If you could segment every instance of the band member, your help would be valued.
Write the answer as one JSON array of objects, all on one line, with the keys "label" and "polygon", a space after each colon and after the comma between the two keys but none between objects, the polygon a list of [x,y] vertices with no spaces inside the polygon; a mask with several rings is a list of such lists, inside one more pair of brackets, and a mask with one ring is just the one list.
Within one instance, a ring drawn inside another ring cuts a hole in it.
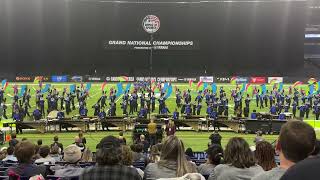
[{"label": "band member", "polygon": [[35,121],[40,120],[42,116],[41,112],[38,107],[33,111],[33,116]]},{"label": "band member", "polygon": [[104,132],[105,128],[109,131],[108,125],[106,121],[106,114],[104,110],[103,110],[99,113],[98,117],[100,121],[102,126],[102,129]]},{"label": "band member", "polygon": [[23,121],[21,111],[20,113],[19,109],[15,109],[13,114],[12,117],[13,119],[16,123],[16,134],[17,134],[21,133],[22,135],[22,127],[21,122]]}]

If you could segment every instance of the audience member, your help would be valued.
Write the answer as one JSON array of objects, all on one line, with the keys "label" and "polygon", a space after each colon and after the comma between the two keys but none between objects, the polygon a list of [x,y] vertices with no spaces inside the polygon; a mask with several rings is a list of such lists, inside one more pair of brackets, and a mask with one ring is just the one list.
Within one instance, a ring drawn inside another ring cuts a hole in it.
[{"label": "audience member", "polygon": [[80,180],[101,180],[105,179],[112,180],[141,180],[140,176],[135,168],[128,167],[120,164],[122,157],[122,150],[118,138],[112,136],[108,136],[103,138],[97,146],[98,148],[96,154],[96,158],[98,165],[90,168],[86,168],[83,173],[80,177]]},{"label": "audience member", "polygon": [[63,147],[62,143],[59,142],[59,140],[58,136],[54,136],[54,140],[53,138],[54,141],[51,145],[51,147],[55,145],[56,145],[61,149],[60,152],[63,152]]},{"label": "audience member", "polygon": [[176,129],[176,127],[174,121],[170,120],[168,124],[169,125],[166,125],[165,131],[167,136],[174,135],[175,135]]},{"label": "audience member", "polygon": [[121,145],[126,145],[126,137],[125,139],[124,135],[122,130],[120,133],[119,131],[119,137],[118,138],[120,142]]},{"label": "audience member", "polygon": [[7,154],[7,149],[9,148],[5,147],[2,147],[0,151],[0,160],[4,160],[2,159],[6,158]]},{"label": "audience member", "polygon": [[54,162],[58,162],[61,161],[60,148],[56,145],[55,145],[51,147],[50,152],[50,156],[56,161]]},{"label": "audience member", "polygon": [[152,163],[148,164],[145,170],[145,176],[144,178],[148,180],[152,180],[162,178],[168,178],[179,177],[184,175],[188,173],[192,173],[197,172],[196,167],[191,163],[187,161],[186,157],[184,151],[185,153],[183,142],[180,140],[175,136],[168,136],[163,144],[161,152],[160,161],[156,163]]},{"label": "audience member", "polygon": [[318,140],[316,140],[315,145],[314,151],[312,153],[309,157],[311,158],[318,157],[319,157],[320,149],[320,141]]},{"label": "audience member", "polygon": [[269,142],[265,141],[261,141],[256,144],[255,157],[258,165],[259,165],[266,171],[268,171],[276,167],[277,166],[275,160],[275,151],[273,147]]},{"label": "audience member", "polygon": [[194,156],[192,148],[188,147],[190,148],[187,148],[185,152],[186,158],[189,162],[190,161],[194,158]]},{"label": "audience member", "polygon": [[262,167],[256,164],[253,152],[251,151],[247,142],[243,138],[239,137],[235,137],[230,139],[226,147],[224,154],[224,158],[225,164],[221,164],[215,167],[213,172],[209,175],[209,180],[250,180],[250,179],[263,171]]},{"label": "audience member", "polygon": [[16,157],[14,155],[14,148],[13,146],[9,146],[7,149],[7,156],[3,159],[2,160],[3,162],[10,163],[16,163],[18,161]]},{"label": "audience member", "polygon": [[39,150],[39,155],[42,157],[38,159],[34,162],[37,164],[55,164],[55,159],[53,158],[49,155],[50,151],[50,150],[49,146],[45,145],[46,146],[41,146]]},{"label": "audience member", "polygon": [[204,178],[201,174],[197,173],[188,173],[184,175],[185,176],[174,178],[161,178],[157,180],[205,180],[205,176]]},{"label": "audience member", "polygon": [[64,160],[67,164],[61,168],[56,170],[55,171],[55,176],[60,177],[67,177],[80,176],[83,172],[84,168],[83,170],[79,165],[79,163],[81,159],[82,154],[80,149],[78,146],[74,145],[70,145],[66,147],[64,151]]},{"label": "audience member", "polygon": [[320,165],[320,157],[316,157],[314,158],[308,158],[304,160],[299,162],[287,170],[280,180],[314,180],[319,178],[320,177],[320,173],[319,169]]},{"label": "audience member", "polygon": [[75,139],[74,144],[78,146],[81,150],[83,152],[84,151],[86,147],[85,148],[85,144],[83,144],[81,138],[78,136],[76,136]]},{"label": "audience member", "polygon": [[296,163],[306,158],[313,152],[315,145],[316,139],[316,135],[314,129],[308,124],[301,121],[295,120],[291,120],[282,126],[278,139],[276,147],[276,150],[279,155],[280,161],[280,167],[273,168],[272,170],[262,173],[252,179],[255,180],[279,180],[286,170],[292,166]]},{"label": "audience member", "polygon": [[[122,145],[122,159],[121,161],[122,165],[123,165],[134,168],[136,167],[133,167],[133,159],[132,152],[130,148],[128,146]],[[136,168],[137,171],[141,177],[142,179],[144,175],[144,173],[140,168]]]},{"label": "audience member", "polygon": [[37,144],[38,146],[42,146],[42,142],[43,144],[42,139],[38,139],[40,140],[37,140]]},{"label": "audience member", "polygon": [[149,149],[150,145],[148,141],[146,140],[144,135],[142,134],[140,135],[140,139],[139,143],[143,144],[143,149],[144,153],[147,153]]},{"label": "audience member", "polygon": [[83,134],[83,131],[80,131],[78,135],[78,137],[79,137],[82,144],[86,145],[87,142],[86,139]]},{"label": "audience member", "polygon": [[147,130],[148,130],[149,140],[151,146],[156,144],[157,140],[157,124],[153,121],[155,121],[155,117],[152,117],[150,121],[150,122],[147,127],[148,127]]},{"label": "audience member", "polygon": [[133,149],[134,149],[133,157],[133,161],[142,161],[146,163],[148,162],[148,159],[143,152],[144,147],[143,144],[135,144]]},{"label": "audience member", "polygon": [[220,134],[216,131],[214,133],[210,135],[209,139],[211,140],[211,145],[212,145],[216,144],[221,146],[221,142],[222,138]]},{"label": "audience member", "polygon": [[210,175],[214,168],[222,162],[223,156],[223,150],[221,146],[217,144],[214,144],[209,147],[206,152],[208,156],[207,162],[205,164],[201,164],[198,168],[199,173],[203,175]]},{"label": "audience member", "polygon": [[93,154],[89,148],[86,148],[83,152],[81,162],[92,162],[93,160]]},{"label": "audience member", "polygon": [[15,146],[15,150],[14,154],[17,158],[19,163],[18,165],[14,167],[10,167],[7,172],[7,174],[11,177],[17,177],[21,176],[30,177],[41,174],[44,178],[47,175],[45,166],[38,166],[32,163],[32,157],[34,156],[35,150],[35,145],[33,144],[29,141],[22,141]]},{"label": "audience member", "polygon": [[150,153],[150,161],[154,163],[158,162],[160,159],[161,152],[162,151],[158,150],[162,148],[162,144],[155,144],[157,145],[153,145],[151,148]]},{"label": "audience member", "polygon": [[11,136],[11,140],[9,142],[9,146],[11,146],[15,147],[16,143],[17,145],[19,141],[16,139],[16,133],[12,133]]}]

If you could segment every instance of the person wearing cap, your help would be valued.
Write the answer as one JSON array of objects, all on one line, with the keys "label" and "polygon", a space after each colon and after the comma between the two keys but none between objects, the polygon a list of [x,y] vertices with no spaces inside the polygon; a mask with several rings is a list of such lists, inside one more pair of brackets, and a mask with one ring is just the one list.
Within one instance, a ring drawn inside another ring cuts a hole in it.
[{"label": "person wearing cap", "polygon": [[82,157],[82,155],[81,151],[79,147],[75,145],[70,145],[64,149],[64,160],[67,164],[60,169],[56,170],[55,171],[55,176],[60,177],[69,177],[80,176],[82,173],[84,169],[79,166],[79,163]]},{"label": "person wearing cap", "polygon": [[80,180],[101,180],[105,179],[112,180],[141,180],[141,177],[135,168],[129,167],[121,164],[122,156],[122,150],[121,145],[117,137],[112,136],[108,136],[103,138],[97,146],[96,158],[97,166],[92,167],[90,168],[86,168],[80,176]]}]

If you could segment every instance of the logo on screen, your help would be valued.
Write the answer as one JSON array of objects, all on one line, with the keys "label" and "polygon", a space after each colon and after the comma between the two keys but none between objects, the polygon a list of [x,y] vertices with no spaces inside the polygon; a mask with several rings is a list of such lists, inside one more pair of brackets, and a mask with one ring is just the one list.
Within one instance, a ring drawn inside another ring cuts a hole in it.
[{"label": "logo on screen", "polygon": [[148,15],[143,19],[142,24],[143,28],[146,32],[151,34],[157,32],[159,30],[160,26],[160,21],[158,17],[154,15]]}]

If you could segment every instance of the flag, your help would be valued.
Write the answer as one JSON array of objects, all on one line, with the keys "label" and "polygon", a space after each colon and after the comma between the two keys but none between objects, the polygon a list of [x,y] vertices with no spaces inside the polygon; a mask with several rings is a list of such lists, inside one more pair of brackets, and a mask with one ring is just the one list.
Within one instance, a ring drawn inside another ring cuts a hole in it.
[{"label": "flag", "polygon": [[203,84],[203,91],[202,89],[203,93],[208,87],[208,83],[206,82],[204,83]]},{"label": "flag", "polygon": [[217,92],[217,85],[214,83],[211,84],[212,92],[215,93]]},{"label": "flag", "polygon": [[283,83],[282,82],[280,83],[279,84],[278,92],[281,92],[283,89]]},{"label": "flag", "polygon": [[2,79],[2,87],[4,87],[7,81],[5,78],[3,81]]},{"label": "flag", "polygon": [[260,96],[261,94],[265,94],[267,89],[266,90],[266,86],[267,85],[263,84],[261,86]]},{"label": "flag", "polygon": [[304,83],[300,81],[296,81],[293,85],[293,89],[294,88],[299,85],[302,85]]},{"label": "flag", "polygon": [[244,92],[246,88],[246,83],[243,83],[241,88],[240,92]]},{"label": "flag", "polygon": [[314,93],[314,84],[310,84],[309,87],[309,91],[308,92],[309,94],[307,95],[310,95]]},{"label": "flag", "polygon": [[107,83],[105,81],[101,86],[101,90],[103,91]]},{"label": "flag", "polygon": [[237,76],[236,78],[235,76],[231,78],[230,83],[230,84],[234,84],[235,86],[236,82]]},{"label": "flag", "polygon": [[196,90],[198,91],[199,87],[203,84],[203,81],[199,81],[197,84]]},{"label": "flag", "polygon": [[49,88],[50,90],[51,84],[46,84],[46,85],[41,91],[41,93],[45,93],[48,92]]},{"label": "flag", "polygon": [[170,85],[166,82],[165,84],[164,82],[164,86],[162,90],[162,93],[165,93],[167,89],[169,86]]},{"label": "flag", "polygon": [[75,84],[71,84],[73,85],[70,85],[70,93],[74,93],[76,89],[76,85]]},{"label": "flag", "polygon": [[21,97],[22,97],[25,92],[26,92],[27,86],[28,85],[21,85],[21,87],[20,92],[18,96]]},{"label": "flag", "polygon": [[192,88],[193,81],[191,80],[189,80],[189,87]]},{"label": "flag", "polygon": [[119,76],[118,79],[120,82],[128,82],[129,78],[126,76]]},{"label": "flag", "polygon": [[123,92],[122,82],[118,82],[120,83],[117,83],[117,92],[116,97],[119,97]]},{"label": "flag", "polygon": [[128,83],[126,86],[124,93],[125,93],[129,92],[131,87],[131,83]]},{"label": "flag", "polygon": [[314,78],[311,78],[308,80],[308,84],[313,84],[318,81]]},{"label": "flag", "polygon": [[89,81],[86,85],[86,91],[89,91],[91,89],[91,85],[92,85]]},{"label": "flag", "polygon": [[166,94],[164,98],[166,99],[169,98],[172,93],[172,91],[173,89],[171,84],[168,88],[168,92],[167,90]]}]

